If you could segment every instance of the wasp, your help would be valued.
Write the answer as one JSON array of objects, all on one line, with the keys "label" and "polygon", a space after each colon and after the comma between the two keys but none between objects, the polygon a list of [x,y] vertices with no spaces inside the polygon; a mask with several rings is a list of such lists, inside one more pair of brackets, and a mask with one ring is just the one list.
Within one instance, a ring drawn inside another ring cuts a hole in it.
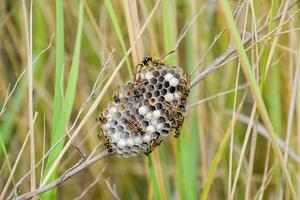
[{"label": "wasp", "polygon": [[109,153],[113,153],[114,151],[110,142],[108,136],[104,135],[103,132],[104,131],[100,132],[103,134],[98,134],[98,138],[99,138],[102,143],[103,141],[104,146],[105,146]]},{"label": "wasp", "polygon": [[113,98],[114,102],[118,103],[122,100],[120,100],[120,95],[119,97],[120,91],[119,93],[120,89],[120,86],[118,86],[116,91],[114,91],[113,96]]},{"label": "wasp", "polygon": [[165,65],[165,61],[163,60],[156,59],[152,59],[152,62],[154,66],[163,65]]},{"label": "wasp", "polygon": [[151,61],[151,64],[153,60],[151,56],[146,56],[145,58],[144,56],[143,62],[142,60],[143,65],[148,66],[148,65]]},{"label": "wasp", "polygon": [[142,96],[144,92],[145,94],[146,89],[143,85],[137,84],[135,86],[134,84],[133,92],[133,96],[137,98],[141,96],[141,94]]},{"label": "wasp", "polygon": [[100,112],[98,118],[98,119],[102,124],[106,124],[107,122],[106,116],[105,118],[102,112]]},{"label": "wasp", "polygon": [[185,73],[181,79],[180,83],[177,87],[180,92],[181,92],[181,95],[186,96],[188,96],[190,91],[190,77],[189,75]]},{"label": "wasp", "polygon": [[179,138],[180,134],[180,132],[176,127],[174,130],[174,136],[175,138]]},{"label": "wasp", "polygon": [[158,59],[154,59],[150,56],[147,56],[143,59],[142,63],[138,64],[136,68],[137,68],[137,73],[139,73],[144,69],[150,65],[148,64],[152,64],[154,66],[160,65],[164,65],[165,63],[166,62]]},{"label": "wasp", "polygon": [[167,107],[166,111],[166,115],[171,119],[174,119],[178,117],[178,114],[182,114],[180,113],[180,109],[179,105],[171,105],[171,103],[166,101],[164,101],[163,104]]},{"label": "wasp", "polygon": [[182,84],[180,84],[177,86],[178,90],[179,92],[180,90],[180,96],[183,97],[187,97],[189,95],[190,91],[190,89],[184,85]]},{"label": "wasp", "polygon": [[158,139],[152,139],[150,142],[150,144],[145,153],[145,155],[149,156],[152,151],[156,148],[162,143],[162,139],[160,138],[156,138]]},{"label": "wasp", "polygon": [[144,68],[150,64],[148,63],[152,63],[152,57],[150,56],[146,56],[146,58],[145,56],[142,62],[143,63],[139,63],[136,68],[137,73],[139,73],[144,69],[146,69]]},{"label": "wasp", "polygon": [[135,134],[133,135],[141,135],[143,134],[143,130],[140,126],[139,123],[135,117],[133,116],[135,119],[136,120],[131,120],[125,119],[125,123],[126,123],[128,128]]}]

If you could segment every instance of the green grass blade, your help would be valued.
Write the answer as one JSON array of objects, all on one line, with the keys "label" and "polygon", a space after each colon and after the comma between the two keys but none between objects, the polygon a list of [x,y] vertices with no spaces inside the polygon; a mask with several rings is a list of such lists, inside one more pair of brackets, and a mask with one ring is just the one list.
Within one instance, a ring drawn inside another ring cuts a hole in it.
[{"label": "green grass blade", "polygon": [[[64,132],[62,128],[59,129],[58,124],[61,119],[60,118],[63,102],[62,90],[64,58],[64,26],[63,5],[63,1],[56,0],[56,54],[55,77],[55,83],[54,98],[52,123],[51,140],[50,145],[52,146],[54,144],[61,138]],[[62,141],[61,143],[56,146],[50,154],[48,158],[44,173],[47,173],[56,157],[61,149],[63,145]],[[45,193],[40,197],[43,199],[51,199],[55,198],[56,190],[52,190]],[[66,123],[63,121],[63,125]]]},{"label": "green grass blade", "polygon": [[[175,5],[174,6],[174,1],[168,0],[163,0],[162,2],[163,22],[163,29],[164,47],[165,52],[162,53],[167,53],[172,50],[175,46],[176,42],[176,25],[177,27],[176,20],[176,12],[173,11],[176,9],[173,9]],[[175,65],[176,63],[176,53],[172,53],[167,60],[168,63]]]},{"label": "green grass blade", "polygon": [[[51,135],[51,145],[55,144],[60,138],[64,136],[66,126],[70,118],[75,96],[78,74],[79,69],[80,47],[81,49],[82,30],[84,17],[83,8],[83,1],[80,1],[79,12],[79,20],[78,25],[75,45],[70,74],[69,75],[66,91],[64,100],[61,96],[61,82],[63,67],[64,58],[63,54],[64,50],[63,39],[64,41],[63,34],[64,34],[63,27],[63,23],[58,22],[58,28],[60,35],[60,39],[57,40],[57,42],[63,42],[61,43],[57,43],[57,53],[61,54],[57,55],[57,60],[56,64],[57,68],[55,88],[56,88],[54,106],[54,114],[57,118],[53,120],[53,127]],[[62,141],[52,152],[49,156],[45,172],[46,174],[50,168],[63,147]],[[55,195],[55,190],[53,190],[48,192],[43,195],[43,199],[52,199]],[[58,13],[58,18],[61,17],[63,18],[62,7],[62,2],[57,4],[59,8]],[[50,180],[54,179],[56,176],[55,172]],[[59,102],[62,105],[58,105]]]},{"label": "green grass blade", "polygon": [[155,200],[159,200],[161,199],[160,196],[160,191],[157,178],[155,170],[155,167],[153,161],[154,163],[152,156],[149,156],[148,159],[148,164],[149,162],[148,166],[149,166],[151,182],[153,187],[154,196]]},{"label": "green grass blade", "polygon": [[279,147],[276,141],[276,135],[273,126],[266,108],[258,85],[255,79],[255,77],[251,67],[251,65],[247,56],[243,45],[236,25],[231,10],[228,0],[218,0],[223,10],[224,15],[230,32],[235,46],[240,59],[243,71],[248,83],[251,90],[252,95],[258,107],[259,112],[266,127],[269,133],[270,138],[275,155],[277,156],[282,169],[289,189],[295,200],[296,198],[296,193],[289,174],[287,169],[284,163],[283,156]]},{"label": "green grass blade", "polygon": [[[120,24],[118,20],[110,0],[105,0],[105,4],[111,19],[119,41],[120,43],[124,54],[126,54],[127,50],[125,43],[125,41],[122,33]],[[132,77],[133,73],[131,68],[130,63],[127,57],[126,58],[126,63],[127,69],[129,73],[130,77]]]},{"label": "green grass blade", "polygon": [[[197,114],[197,109],[191,110],[186,117],[186,121],[187,125],[182,128],[180,137],[177,142],[178,142],[178,146],[176,155],[177,171],[176,178],[177,176],[177,188],[180,189],[180,194],[182,199],[197,199],[198,192],[197,191],[197,178],[196,174],[200,171],[197,168],[199,153],[198,155],[199,149],[198,126],[199,122],[200,124]],[[185,39],[187,43],[185,51],[187,69],[189,72],[193,71],[195,57],[193,49],[197,45],[193,43],[193,36],[194,32],[190,33],[187,33]],[[197,101],[196,90],[193,90],[189,95],[190,102]],[[187,8],[187,18],[191,18],[189,10]]]}]

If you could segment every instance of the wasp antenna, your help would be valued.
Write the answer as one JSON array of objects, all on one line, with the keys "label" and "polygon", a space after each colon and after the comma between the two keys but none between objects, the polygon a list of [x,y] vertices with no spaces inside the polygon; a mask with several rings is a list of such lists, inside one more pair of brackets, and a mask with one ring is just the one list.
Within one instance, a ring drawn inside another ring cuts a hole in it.
[{"label": "wasp antenna", "polygon": [[177,50],[174,49],[172,50],[166,54],[163,60],[164,61],[172,54]]}]

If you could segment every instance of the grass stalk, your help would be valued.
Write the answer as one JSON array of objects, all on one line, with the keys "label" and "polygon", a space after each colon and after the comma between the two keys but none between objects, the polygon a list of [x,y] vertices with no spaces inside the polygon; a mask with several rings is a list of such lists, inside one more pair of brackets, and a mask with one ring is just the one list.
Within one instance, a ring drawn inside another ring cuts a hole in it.
[{"label": "grass stalk", "polygon": [[[76,38],[71,68],[64,97],[62,96],[63,92],[63,86],[60,84],[63,79],[64,51],[64,36],[63,13],[63,3],[60,1],[57,2],[57,41],[56,46],[57,50],[56,59],[56,71],[55,90],[53,122],[53,127],[51,135],[51,145],[55,144],[59,139],[65,136],[65,128],[67,125],[70,118],[72,109],[74,102],[76,88],[78,76],[81,44],[82,32],[84,18],[83,5],[83,0],[81,0],[79,7],[79,18]],[[50,154],[46,166],[45,173],[48,173],[54,161],[60,152],[63,146],[63,143],[61,143],[55,147],[55,148]],[[44,199],[50,199],[54,197],[55,192],[51,191],[46,193],[43,195]],[[55,173],[50,180],[54,180],[56,177]]]},{"label": "grass stalk", "polygon": [[278,157],[280,165],[282,170],[289,189],[292,195],[293,199],[296,199],[296,193],[293,185],[288,171],[284,163],[284,160],[282,154],[278,145],[276,142],[276,137],[273,126],[271,122],[263,100],[258,86],[255,80],[251,67],[250,63],[246,54],[237,28],[233,18],[229,4],[227,0],[223,1],[219,1],[220,6],[221,5],[226,21],[228,25],[228,28],[232,36],[235,47],[236,45],[238,55],[239,55],[241,62],[243,71],[251,90],[254,99],[257,104],[259,112],[263,120],[265,125],[269,132],[271,143],[276,156]]}]

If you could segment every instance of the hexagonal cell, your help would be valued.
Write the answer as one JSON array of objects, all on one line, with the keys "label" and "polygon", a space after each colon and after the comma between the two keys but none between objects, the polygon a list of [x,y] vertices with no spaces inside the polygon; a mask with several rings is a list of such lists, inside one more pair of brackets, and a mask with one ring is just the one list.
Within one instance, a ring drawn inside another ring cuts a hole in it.
[{"label": "hexagonal cell", "polygon": [[140,114],[136,116],[137,119],[141,121],[142,120],[144,119],[144,116]]},{"label": "hexagonal cell", "polygon": [[116,120],[112,120],[111,124],[112,123],[115,127],[116,126],[118,125],[118,121]]},{"label": "hexagonal cell", "polygon": [[127,82],[126,86],[128,89],[132,89],[134,86],[134,84],[130,82]]},{"label": "hexagonal cell", "polygon": [[132,111],[133,114],[136,115],[138,114],[138,108],[133,108]]},{"label": "hexagonal cell", "polygon": [[138,145],[133,145],[131,148],[132,151],[136,152],[140,151],[141,147]]},{"label": "hexagonal cell", "polygon": [[[164,96],[159,96],[161,97],[158,97],[157,101],[158,99],[158,102],[164,102],[165,100]],[[162,94],[162,91],[161,92]]]},{"label": "hexagonal cell", "polygon": [[144,100],[144,99],[143,95],[141,95],[136,99],[140,102]]},{"label": "hexagonal cell", "polygon": [[135,97],[131,96],[127,98],[129,99],[126,101],[131,102],[135,102]]},{"label": "hexagonal cell", "polygon": [[150,99],[152,97],[152,93],[150,92],[148,92],[144,94],[145,99]]},{"label": "hexagonal cell", "polygon": [[108,129],[108,132],[112,134],[114,134],[116,131],[117,130],[113,127],[112,127]]},{"label": "hexagonal cell", "polygon": [[171,101],[172,106],[173,105],[177,105],[178,104],[178,100],[174,99]]},{"label": "hexagonal cell", "polygon": [[154,105],[149,105],[149,107],[148,107],[151,112],[152,110],[152,112],[156,110],[155,106],[155,102]]},{"label": "hexagonal cell", "polygon": [[170,69],[172,70],[169,70],[169,74],[170,73],[174,75],[175,74],[175,70],[174,69]]},{"label": "hexagonal cell", "polygon": [[126,97],[129,97],[131,94],[130,90],[126,90],[124,94]]},{"label": "hexagonal cell", "polygon": [[165,81],[164,80],[164,78],[165,77],[162,76],[158,77],[158,81],[161,82]]},{"label": "hexagonal cell", "polygon": [[146,149],[149,145],[146,143],[142,143],[141,146],[142,148]]},{"label": "hexagonal cell", "polygon": [[156,101],[154,98],[150,98],[149,101],[149,103],[151,106],[155,105]]},{"label": "hexagonal cell", "polygon": [[148,85],[149,83],[150,82],[146,79],[142,79],[142,81],[141,81],[144,86]]},{"label": "hexagonal cell", "polygon": [[149,122],[145,120],[142,121],[142,126],[145,127],[149,126]]},{"label": "hexagonal cell", "polygon": [[174,93],[176,91],[175,87],[172,86],[168,88],[168,90],[170,93]]},{"label": "hexagonal cell", "polygon": [[154,78],[154,77],[150,79],[150,83],[153,84],[153,85],[157,83],[157,78]]},{"label": "hexagonal cell", "polygon": [[168,129],[172,127],[171,126],[170,124],[166,122],[165,124],[164,122],[164,128]]},{"label": "hexagonal cell", "polygon": [[165,88],[168,88],[170,85],[168,81],[165,81],[163,84],[164,89]]},{"label": "hexagonal cell", "polygon": [[121,155],[125,158],[129,158],[130,156],[130,154],[126,152],[125,152]]},{"label": "hexagonal cell", "polygon": [[146,86],[148,87],[147,88],[146,87],[147,91],[151,92],[150,91],[154,90],[154,86],[150,84]]},{"label": "hexagonal cell", "polygon": [[174,76],[175,78],[180,79],[180,75],[177,73],[175,73]]},{"label": "hexagonal cell", "polygon": [[121,155],[123,152],[121,148],[116,148],[115,151],[116,149],[116,153]]},{"label": "hexagonal cell", "polygon": [[154,132],[152,137],[155,139],[158,139],[156,138],[160,137],[161,134],[158,132]]},{"label": "hexagonal cell", "polygon": [[124,129],[123,125],[118,125],[117,127],[117,131],[120,132],[122,132]]},{"label": "hexagonal cell", "polygon": [[186,110],[185,106],[181,105],[179,105],[179,108],[180,112],[184,113]]},{"label": "hexagonal cell", "polygon": [[160,96],[160,94],[159,90],[154,90],[152,93],[154,97],[156,97]]},{"label": "hexagonal cell", "polygon": [[163,95],[167,94],[168,90],[167,89],[164,89],[160,90],[161,92],[160,91],[161,95],[165,96]]},{"label": "hexagonal cell", "polygon": [[161,83],[157,83],[155,86],[156,89],[161,89],[163,87]]},{"label": "hexagonal cell", "polygon": [[114,117],[119,118],[121,117],[121,113],[120,112],[116,112],[114,115]]},{"label": "hexagonal cell", "polygon": [[126,106],[128,110],[132,109],[133,107],[133,103],[127,103]]},{"label": "hexagonal cell", "polygon": [[180,76],[183,72],[182,68],[181,67],[177,67],[176,69],[176,73],[180,74]]},{"label": "hexagonal cell", "polygon": [[161,65],[159,65],[155,68],[159,71],[164,67]]},{"label": "hexagonal cell", "polygon": [[127,131],[123,131],[122,137],[125,139],[128,139],[130,135],[131,134]]},{"label": "hexagonal cell", "polygon": [[158,77],[160,75],[159,71],[155,70],[153,73],[154,77]]},{"label": "hexagonal cell", "polygon": [[167,74],[168,73],[166,69],[162,69],[164,70],[161,70],[161,75],[163,76]]},{"label": "hexagonal cell", "polygon": [[127,122],[127,118],[123,117],[120,119],[120,120],[122,124],[126,124]]},{"label": "hexagonal cell", "polygon": [[185,98],[181,98],[180,102],[182,105],[186,105],[187,101],[187,99]]},{"label": "hexagonal cell", "polygon": [[135,157],[138,155],[136,152],[132,151],[130,152],[130,156]]},{"label": "hexagonal cell", "polygon": [[168,135],[169,134],[169,130],[165,129],[164,129],[161,131],[162,135]]},{"label": "hexagonal cell", "polygon": [[156,109],[161,110],[163,107],[162,103],[156,103],[155,106]]},{"label": "hexagonal cell", "polygon": [[123,151],[128,153],[131,152],[131,148],[129,146],[125,146],[123,149]]},{"label": "hexagonal cell", "polygon": [[123,111],[122,115],[127,118],[128,117],[131,115],[129,110],[128,110],[124,112]]},{"label": "hexagonal cell", "polygon": [[158,122],[161,123],[165,123],[166,121],[165,117],[162,116],[158,118]]}]

